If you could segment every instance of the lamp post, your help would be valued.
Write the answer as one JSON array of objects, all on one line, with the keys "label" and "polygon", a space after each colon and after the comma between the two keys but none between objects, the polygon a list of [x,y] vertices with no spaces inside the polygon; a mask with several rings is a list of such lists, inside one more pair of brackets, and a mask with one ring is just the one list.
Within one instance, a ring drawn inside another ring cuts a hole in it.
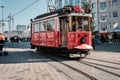
[{"label": "lamp post", "polygon": [[2,9],[2,27],[1,25],[2,29],[2,34],[4,31],[3,25],[4,27],[3,18],[3,10],[4,6],[0,6]]}]

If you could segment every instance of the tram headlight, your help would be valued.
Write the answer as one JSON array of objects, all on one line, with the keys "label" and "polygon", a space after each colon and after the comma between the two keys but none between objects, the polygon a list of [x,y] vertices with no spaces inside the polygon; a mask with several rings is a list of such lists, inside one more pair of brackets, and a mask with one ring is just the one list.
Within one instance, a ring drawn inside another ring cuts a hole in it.
[{"label": "tram headlight", "polygon": [[83,36],[80,40],[80,41],[83,45],[86,41],[86,38],[84,37]]}]

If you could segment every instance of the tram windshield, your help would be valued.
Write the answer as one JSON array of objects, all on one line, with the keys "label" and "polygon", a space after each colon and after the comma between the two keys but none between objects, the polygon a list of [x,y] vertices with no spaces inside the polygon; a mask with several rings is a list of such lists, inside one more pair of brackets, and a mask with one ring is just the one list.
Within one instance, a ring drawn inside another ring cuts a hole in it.
[{"label": "tram windshield", "polygon": [[90,18],[88,17],[78,17],[72,16],[71,20],[69,19],[71,21],[70,24],[71,27],[69,28],[71,28],[70,31],[74,31],[73,32],[78,30],[83,31],[90,31]]}]

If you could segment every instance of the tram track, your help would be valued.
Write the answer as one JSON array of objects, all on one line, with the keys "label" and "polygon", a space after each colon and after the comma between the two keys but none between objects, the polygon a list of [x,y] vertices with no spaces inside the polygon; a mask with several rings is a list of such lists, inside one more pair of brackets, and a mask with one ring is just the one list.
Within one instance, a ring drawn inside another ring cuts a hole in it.
[{"label": "tram track", "polygon": [[[81,70],[76,68],[73,66],[60,61],[61,59],[67,61],[65,60],[73,61],[77,62],[77,63],[85,65],[91,67],[95,68],[97,70],[101,70],[99,71],[105,72],[109,74],[117,77],[120,78],[120,74],[118,74],[114,72],[108,71],[110,70],[104,69],[105,68],[104,67],[113,69],[120,70],[120,68],[110,66],[96,63],[92,62],[84,61],[78,61],[78,59],[76,60],[77,59],[73,59],[67,58],[63,56],[53,55],[52,56],[44,55],[47,57],[65,66],[75,71],[88,78],[91,80],[97,80],[97,78],[89,73],[85,73],[87,72],[82,70],[81,72]],[[101,60],[103,61],[99,60],[102,62],[108,62],[103,60]],[[117,63],[113,63],[113,64],[117,64],[118,65]],[[113,62],[109,62],[107,63],[111,63]],[[98,59],[97,61],[99,61]],[[101,67],[99,67],[100,65]],[[101,68],[102,66],[103,68]],[[60,59],[60,60],[59,61],[59,59]]]},{"label": "tram track", "polygon": [[[49,55],[44,55],[47,57],[63,65],[69,68],[74,71],[75,71],[80,74],[91,80],[96,80],[98,79],[82,71],[71,66],[60,61],[54,57]],[[58,57],[57,56],[57,58],[58,58]],[[59,58],[60,60],[60,57]],[[61,57],[61,59],[62,59],[62,58]]]},{"label": "tram track", "polygon": [[110,66],[101,64],[95,63],[94,62],[82,61],[83,62],[90,64],[92,64],[105,67],[114,69],[119,70],[120,70],[120,68]]},{"label": "tram track", "polygon": [[[81,63],[85,65],[87,65],[91,67],[93,67],[102,71],[106,72],[115,76],[120,77],[120,75],[109,71],[99,67],[95,66],[84,61],[80,61],[79,63]],[[77,60],[77,62],[78,62],[78,61]]]},{"label": "tram track", "polygon": [[120,65],[120,63],[107,61],[103,60],[90,58],[86,58],[87,60],[91,60],[103,62],[114,64]]},{"label": "tram track", "polygon": [[[93,67],[99,70],[103,71],[110,74],[115,76],[120,77],[120,75],[116,73],[113,72],[111,72],[107,70],[93,65],[98,65],[98,66],[107,67],[107,68],[117,69],[117,70],[120,70],[120,68],[116,68],[117,67],[107,66],[107,65],[97,64],[98,63],[88,62],[88,61],[81,61],[79,62],[79,61],[76,62],[81,63],[85,65],[90,66],[90,67]],[[115,62],[104,61],[104,60],[97,60],[95,59],[96,61],[107,62],[108,63],[116,64],[119,65],[119,63],[115,63]],[[63,59],[63,57],[61,57]],[[94,59],[93,59],[94,60]]]}]

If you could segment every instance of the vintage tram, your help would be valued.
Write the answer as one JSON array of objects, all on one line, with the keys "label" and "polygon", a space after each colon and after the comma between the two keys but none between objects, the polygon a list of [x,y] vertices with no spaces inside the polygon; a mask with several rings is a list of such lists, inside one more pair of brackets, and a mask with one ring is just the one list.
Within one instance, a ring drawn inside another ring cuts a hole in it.
[{"label": "vintage tram", "polygon": [[79,54],[80,56],[84,55],[84,56],[88,55],[89,52],[92,48],[93,50],[92,43],[92,36],[91,31],[92,19],[92,15],[89,13],[84,13],[82,9],[78,7],[73,8],[75,7],[68,6],[70,7],[65,7],[61,9],[57,10],[53,12],[43,14],[38,16],[33,19],[31,19],[31,40],[30,45],[31,43],[31,48],[36,48],[38,52],[39,51],[47,51],[60,52],[57,54],[61,54],[65,53],[69,55],[74,54]]}]

